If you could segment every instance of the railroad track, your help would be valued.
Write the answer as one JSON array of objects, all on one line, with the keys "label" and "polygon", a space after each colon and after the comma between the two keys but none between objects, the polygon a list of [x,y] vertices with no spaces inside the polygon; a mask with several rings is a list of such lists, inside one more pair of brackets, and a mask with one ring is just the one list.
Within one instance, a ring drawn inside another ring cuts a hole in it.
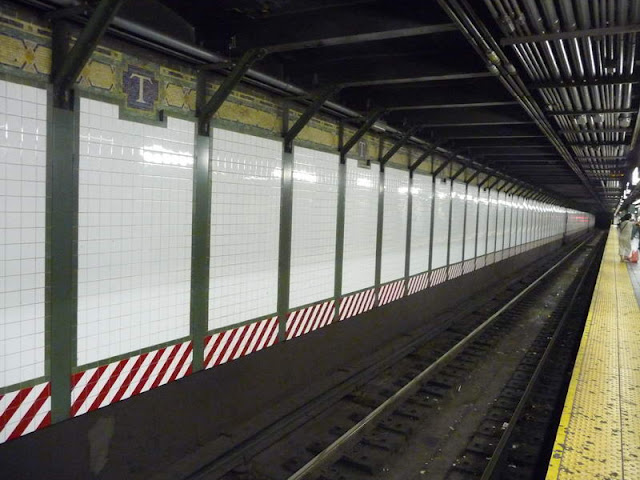
[{"label": "railroad track", "polygon": [[[570,329],[579,332],[580,315],[576,313],[576,299],[584,306],[585,292],[595,280],[585,274],[598,256],[602,243],[591,240],[558,254],[547,264],[536,267],[481,305],[471,302],[468,309],[449,319],[447,328],[434,338],[419,336],[391,358],[381,360],[286,419],[277,421],[271,428],[190,475],[189,479],[257,480],[306,479],[332,480],[438,478],[451,480],[512,478],[532,478],[523,475],[533,472],[543,450],[547,426],[556,413],[557,398],[566,382],[566,375],[545,368],[545,360],[562,358],[566,368],[574,357],[567,353],[570,341],[559,334]],[[521,418],[532,424],[523,431]],[[546,423],[537,418],[541,410],[546,416]]]}]

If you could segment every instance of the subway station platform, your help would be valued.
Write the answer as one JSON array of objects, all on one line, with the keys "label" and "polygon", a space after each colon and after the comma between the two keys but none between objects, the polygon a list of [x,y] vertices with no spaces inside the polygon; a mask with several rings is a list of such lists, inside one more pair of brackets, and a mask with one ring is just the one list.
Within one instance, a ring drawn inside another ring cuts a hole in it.
[{"label": "subway station platform", "polygon": [[640,264],[621,263],[618,254],[618,231],[612,227],[608,238],[584,332],[562,414],[546,478],[548,480],[570,480],[603,479],[635,480],[640,478]]}]

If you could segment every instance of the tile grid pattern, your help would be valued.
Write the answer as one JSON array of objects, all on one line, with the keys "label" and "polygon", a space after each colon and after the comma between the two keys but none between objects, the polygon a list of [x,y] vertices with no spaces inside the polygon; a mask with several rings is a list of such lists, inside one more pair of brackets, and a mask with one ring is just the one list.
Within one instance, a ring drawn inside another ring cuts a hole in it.
[{"label": "tile grid pattern", "polygon": [[449,221],[450,197],[450,186],[449,182],[443,182],[441,178],[436,178],[434,185],[435,187],[435,198],[434,213],[435,217],[433,223],[434,232],[433,234],[432,257],[432,270],[445,266],[447,262],[447,253],[448,249],[447,240],[447,236]]},{"label": "tile grid pattern", "polygon": [[78,246],[78,325],[77,352],[79,365],[102,360],[180,338],[189,334],[192,191],[194,123],[169,117],[166,129],[118,119],[118,106],[82,98],[80,117],[79,205]]},{"label": "tile grid pattern", "polygon": [[212,172],[210,268],[209,330],[221,328],[274,313],[277,305],[279,229],[281,178],[281,142],[215,128],[212,132],[211,164]]},{"label": "tile grid pattern", "polygon": [[342,294],[353,292],[372,286],[375,280],[376,254],[376,243],[369,240],[375,237],[377,229],[377,219],[379,179],[379,174],[376,168],[367,169],[358,167],[357,160],[347,159],[347,171],[344,240]]},{"label": "tile grid pattern", "polygon": [[382,248],[381,267],[381,283],[389,282],[403,277],[405,272],[406,238],[408,203],[408,188],[409,176],[408,172],[387,167],[384,172],[385,189],[384,198]]},{"label": "tile grid pattern", "polygon": [[410,274],[413,275],[427,271],[429,266],[429,249],[430,239],[432,194],[433,186],[432,177],[427,175],[414,174],[412,192],[412,219],[410,269]]},{"label": "tile grid pattern", "polygon": [[470,185],[467,190],[466,200],[465,237],[464,260],[469,260],[475,258],[476,230],[476,220],[478,213],[478,200],[477,189],[473,186]]},{"label": "tile grid pattern", "polygon": [[451,206],[452,210],[451,215],[451,233],[449,259],[449,264],[453,265],[463,260],[463,238],[465,218],[464,216],[465,194],[465,188],[462,182],[453,181],[452,197]]},{"label": "tile grid pattern", "polygon": [[[119,120],[117,106],[93,100],[81,99],[78,314],[78,360],[80,364],[132,352],[188,335],[194,123],[169,118],[166,128]],[[221,292],[212,287],[212,329],[257,317],[274,310],[276,281],[265,280],[256,298],[246,299],[246,292],[238,292],[238,277],[250,272],[253,281],[260,264],[277,265],[280,170],[280,143],[225,131],[213,132],[214,177],[212,224],[226,238],[216,238],[212,232],[212,284],[229,288]],[[12,272],[17,251],[12,244],[19,243],[21,259],[21,314],[32,305],[42,324],[44,314],[44,280],[23,279],[25,275],[44,276],[44,211],[45,211],[46,92],[30,87],[0,81],[0,211],[3,211],[5,239],[16,240],[15,228],[30,229],[16,242],[0,245],[4,272]],[[298,292],[294,295],[294,262],[292,261],[292,297],[303,305],[332,295],[337,190],[337,155],[299,148],[294,169],[294,241],[292,256],[298,260]],[[105,364],[74,374],[74,416],[155,387],[190,373],[192,353],[190,341]],[[1,425],[0,442],[32,431],[50,423],[50,389],[47,383],[0,395],[2,418],[11,420]],[[389,253],[383,275],[399,266],[403,277],[408,181],[406,172],[387,169],[385,224],[397,227],[384,232],[383,252]],[[226,356],[227,360],[213,361],[217,365],[276,343],[274,317],[207,338],[210,342],[228,332],[247,331]],[[288,337],[292,338],[333,322],[334,301],[320,302],[290,313]],[[0,311],[4,315],[1,342],[12,342],[7,313],[17,298],[3,274],[0,292],[4,296]],[[352,294],[352,302],[340,311],[340,320],[372,308],[373,289]],[[353,176],[357,187],[374,199],[377,196],[377,171]],[[253,234],[273,241],[259,251],[243,251],[239,241]],[[28,353],[29,368],[20,367],[20,374],[31,380],[45,354]],[[404,280],[389,284],[389,302],[404,292]],[[579,229],[577,212],[571,211],[567,228],[570,232]],[[304,293],[309,271],[322,281]],[[376,219],[374,207],[360,213],[360,220]],[[4,382],[0,386],[16,382],[6,375],[7,362],[2,354]],[[442,217],[448,217],[448,184],[440,184],[447,200]],[[214,213],[231,213],[218,224]],[[352,292],[370,285],[361,279]],[[375,232],[375,220],[361,222]],[[321,244],[308,246],[309,240],[322,237]],[[238,311],[235,305],[244,303],[250,311]],[[389,261],[400,247],[403,257]],[[21,341],[20,348],[30,348],[33,342]],[[265,335],[252,335],[268,324]],[[37,340],[35,349],[44,350],[43,340]],[[24,295],[24,285],[35,292]],[[230,209],[227,199],[236,195]],[[43,337],[44,326],[34,336]],[[347,227],[357,223],[349,220],[347,209]],[[264,230],[253,230],[261,222]],[[559,219],[564,212],[552,212]]]},{"label": "tile grid pattern", "polygon": [[488,192],[481,189],[478,196],[478,213],[479,217],[477,231],[478,229],[477,248],[477,256],[481,257],[485,255],[487,251],[487,227],[489,206],[488,201]]},{"label": "tile grid pattern", "polygon": [[0,80],[0,388],[41,377],[45,374],[45,249],[46,155],[46,90]]},{"label": "tile grid pattern", "polygon": [[334,293],[335,251],[339,159],[337,155],[300,147],[296,147],[294,153],[293,190],[293,215],[291,247],[290,298],[290,308],[296,307],[331,297]]}]

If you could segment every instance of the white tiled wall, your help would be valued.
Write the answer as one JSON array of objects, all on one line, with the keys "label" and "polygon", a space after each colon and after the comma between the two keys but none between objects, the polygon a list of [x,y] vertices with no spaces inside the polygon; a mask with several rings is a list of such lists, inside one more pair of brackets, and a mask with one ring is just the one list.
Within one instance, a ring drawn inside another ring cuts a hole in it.
[{"label": "white tiled wall", "polygon": [[485,255],[487,246],[487,229],[489,205],[488,193],[489,192],[480,188],[478,195],[479,202],[478,203],[478,216],[479,214],[478,226],[477,253],[478,257]]},{"label": "white tiled wall", "polygon": [[519,235],[519,244],[523,244],[528,243],[529,239],[530,229],[530,222],[529,215],[530,211],[528,202],[524,198],[520,197],[521,213],[521,221],[520,223],[521,227],[521,231]]},{"label": "white tiled wall", "polygon": [[373,286],[375,282],[377,221],[379,184],[379,167],[375,165],[368,169],[358,167],[358,160],[348,159],[346,167],[347,169],[343,264],[342,293],[348,293]]},{"label": "white tiled wall", "polygon": [[451,236],[449,258],[449,264],[454,264],[463,260],[463,238],[465,219],[465,186],[462,182],[453,181],[452,200],[451,225]]},{"label": "white tiled wall", "polygon": [[509,230],[510,226],[511,212],[510,208],[507,204],[508,199],[501,191],[498,195],[499,200],[497,217],[496,250],[497,252],[509,247],[510,235]]},{"label": "white tiled wall", "polygon": [[440,178],[436,178],[435,183],[435,214],[434,223],[433,244],[432,253],[433,257],[432,262],[432,269],[438,268],[447,265],[448,235],[449,216],[450,204],[450,184],[448,180],[445,184]]},{"label": "white tiled wall", "polygon": [[290,304],[292,308],[328,298],[333,296],[334,290],[337,201],[337,192],[339,159],[337,155],[300,147],[296,147],[294,151],[293,194],[293,213],[290,288]]},{"label": "white tiled wall", "polygon": [[381,283],[387,282],[398,279],[404,276],[405,268],[406,242],[407,217],[408,213],[408,186],[409,172],[392,168],[386,168],[384,174],[385,184],[383,220],[383,232],[381,266]]},{"label": "white tiled wall", "polygon": [[488,219],[487,242],[487,246],[486,253],[493,253],[496,249],[496,233],[498,201],[498,192],[495,190],[487,190],[489,203],[488,208]]},{"label": "white tiled wall", "polygon": [[45,207],[46,185],[46,90],[0,80],[0,387],[10,385],[42,376],[45,372],[44,324],[45,270]]},{"label": "white tiled wall", "polygon": [[511,213],[510,227],[508,231],[510,231],[511,237],[509,245],[511,247],[518,245],[518,238],[520,226],[520,211],[519,198],[513,195],[507,198],[508,205],[510,205]]},{"label": "white tiled wall", "polygon": [[212,132],[211,164],[212,174],[209,319],[209,329],[220,328],[273,313],[277,310],[278,263],[282,147],[281,142],[215,128]]},{"label": "white tiled wall", "polygon": [[466,201],[466,217],[465,221],[466,225],[465,234],[465,240],[464,259],[466,260],[474,258],[475,254],[476,232],[476,221],[478,213],[478,191],[476,186],[469,185],[467,190]]},{"label": "white tiled wall", "polygon": [[169,117],[167,127],[153,126],[118,119],[118,106],[82,98],[81,102],[80,125],[78,281],[78,337],[77,342],[78,364],[85,364],[180,338],[189,333],[189,321],[194,124],[190,122]]},{"label": "white tiled wall", "polygon": [[429,265],[430,232],[431,224],[432,190],[433,187],[432,176],[414,173],[412,192],[412,219],[410,269],[410,274],[412,275],[428,271]]}]

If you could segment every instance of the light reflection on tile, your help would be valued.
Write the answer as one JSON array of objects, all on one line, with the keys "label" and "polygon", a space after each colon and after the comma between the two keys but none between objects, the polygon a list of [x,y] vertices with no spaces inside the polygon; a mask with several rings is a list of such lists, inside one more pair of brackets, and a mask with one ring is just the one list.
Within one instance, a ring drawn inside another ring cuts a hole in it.
[{"label": "light reflection on tile", "polygon": [[44,375],[45,350],[44,346],[45,312],[45,258],[46,138],[46,90],[0,80],[0,387],[6,386],[33,379]]},{"label": "light reflection on tile", "polygon": [[293,194],[293,218],[291,256],[290,297],[290,307],[292,308],[332,297],[334,293],[336,220],[337,216],[337,192],[339,160],[337,155],[296,146],[294,151]]},{"label": "light reflection on tile", "polygon": [[445,184],[440,178],[436,178],[435,185],[435,207],[434,205],[435,214],[433,228],[434,228],[432,254],[433,254],[432,265],[432,270],[447,265],[448,235],[450,201],[450,184],[448,180]]},{"label": "light reflection on tile", "polygon": [[212,133],[212,148],[211,152],[212,168],[211,239],[209,318],[209,329],[224,327],[274,313],[277,307],[278,264],[282,142],[215,128]]},{"label": "light reflection on tile", "polygon": [[410,269],[410,274],[413,275],[427,271],[429,267],[429,255],[431,216],[432,196],[433,184],[431,176],[415,173],[413,179],[412,219]]},{"label": "light reflection on tile", "polygon": [[408,202],[408,188],[409,174],[408,170],[401,170],[387,167],[384,174],[385,183],[384,210],[381,268],[381,284],[404,277],[406,248],[406,237]]},{"label": "light reflection on tile", "polygon": [[194,123],[169,117],[166,127],[142,124],[118,119],[118,106],[83,98],[81,102],[80,127],[78,282],[78,364],[86,364],[180,338],[189,334],[189,320]]},{"label": "light reflection on tile", "polygon": [[347,170],[345,217],[343,278],[342,293],[349,293],[375,285],[375,271],[376,243],[372,239],[376,239],[379,183],[379,168],[377,164],[372,165],[370,169],[358,167],[358,161],[354,159],[347,159]]}]

